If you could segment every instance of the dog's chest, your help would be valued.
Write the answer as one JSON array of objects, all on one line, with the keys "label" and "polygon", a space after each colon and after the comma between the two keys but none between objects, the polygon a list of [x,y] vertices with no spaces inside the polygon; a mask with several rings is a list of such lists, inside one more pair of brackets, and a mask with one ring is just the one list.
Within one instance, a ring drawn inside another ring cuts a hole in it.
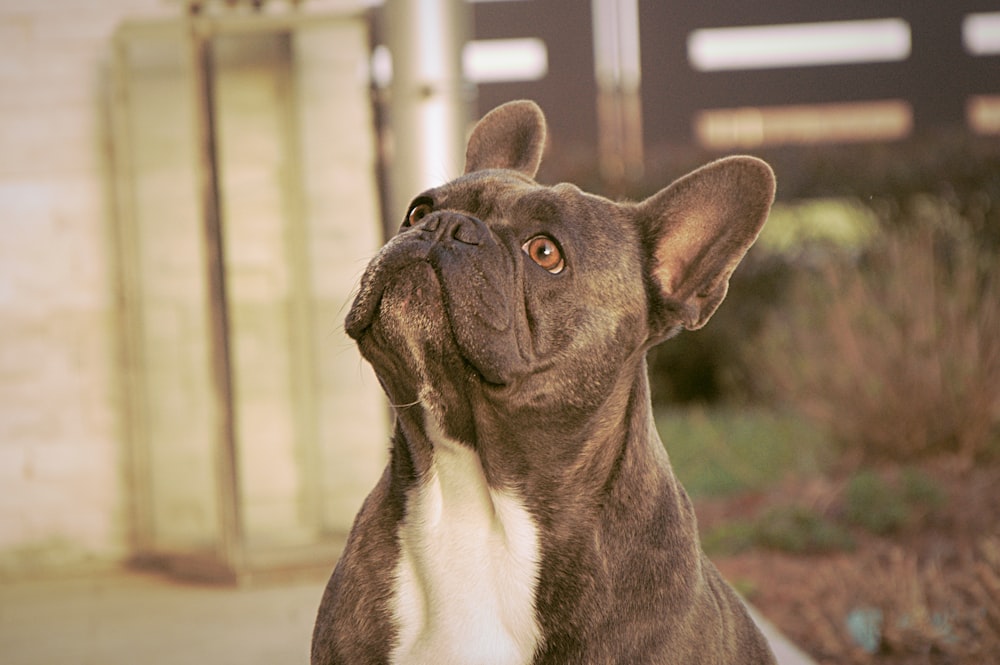
[{"label": "dog's chest", "polygon": [[504,665],[524,665],[531,662],[541,634],[533,611],[539,560],[536,525],[521,500],[513,493],[488,487],[478,457],[470,449],[438,435],[435,447],[433,472],[408,497],[406,517],[400,529],[400,558],[396,566],[393,609],[398,638],[391,655],[393,663],[445,665],[449,663]]}]

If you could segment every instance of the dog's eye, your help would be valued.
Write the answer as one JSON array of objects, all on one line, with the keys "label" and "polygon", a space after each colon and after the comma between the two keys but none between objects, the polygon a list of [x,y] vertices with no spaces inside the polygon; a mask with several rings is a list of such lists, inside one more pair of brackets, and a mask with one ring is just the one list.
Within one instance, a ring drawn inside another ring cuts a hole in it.
[{"label": "dog's eye", "polygon": [[561,272],[565,266],[565,262],[559,247],[553,239],[543,235],[539,235],[530,239],[522,245],[523,251],[538,265],[553,274],[557,274]]},{"label": "dog's eye", "polygon": [[402,226],[406,227],[416,225],[422,219],[432,212],[433,209],[431,204],[423,201],[419,201],[412,205]]}]

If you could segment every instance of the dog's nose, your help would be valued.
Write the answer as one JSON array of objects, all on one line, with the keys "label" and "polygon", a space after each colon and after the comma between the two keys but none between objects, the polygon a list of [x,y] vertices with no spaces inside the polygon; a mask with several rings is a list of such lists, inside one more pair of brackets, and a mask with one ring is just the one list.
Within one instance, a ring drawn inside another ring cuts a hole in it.
[{"label": "dog's nose", "polygon": [[467,245],[477,245],[481,243],[485,227],[480,221],[468,216],[459,213],[449,212],[441,212],[428,216],[419,227],[423,233],[430,234],[433,242],[454,240]]}]

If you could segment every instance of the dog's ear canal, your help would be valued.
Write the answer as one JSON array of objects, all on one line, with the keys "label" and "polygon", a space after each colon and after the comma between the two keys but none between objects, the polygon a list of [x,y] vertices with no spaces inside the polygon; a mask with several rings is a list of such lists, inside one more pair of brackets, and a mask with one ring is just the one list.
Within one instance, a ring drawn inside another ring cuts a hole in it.
[{"label": "dog's ear canal", "polygon": [[731,275],[757,237],[768,215],[775,193],[774,173],[764,161],[750,157],[728,157],[709,164],[683,177],[640,204],[639,220],[649,241],[651,279],[658,287],[661,300],[653,313],[653,323],[662,335],[679,325],[690,330],[700,328],[706,323],[725,297]]},{"label": "dog's ear canal", "polygon": [[540,164],[545,145],[546,123],[541,109],[533,101],[521,100],[506,103],[492,110],[477,123],[473,130],[467,147],[465,173],[489,169],[509,169],[518,171],[534,179]]}]

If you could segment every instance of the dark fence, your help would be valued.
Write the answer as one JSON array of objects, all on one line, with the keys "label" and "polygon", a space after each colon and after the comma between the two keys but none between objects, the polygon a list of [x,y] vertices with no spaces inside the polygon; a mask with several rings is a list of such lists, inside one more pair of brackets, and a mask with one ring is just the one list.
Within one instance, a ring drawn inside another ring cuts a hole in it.
[{"label": "dark fence", "polygon": [[[891,100],[888,110],[903,113],[902,128],[858,135],[857,139],[898,138],[949,128],[969,128],[969,105],[975,97],[1000,95],[1000,54],[974,55],[963,42],[963,23],[970,14],[998,12],[995,0],[915,0],[875,3],[853,0],[832,3],[777,0],[766,3],[735,3],[725,0],[685,3],[658,0],[638,0],[642,79],[641,96],[643,142],[647,151],[698,143],[697,119],[705,110],[820,106],[836,113],[838,108],[823,105]],[[535,37],[546,42],[549,61],[548,76],[538,81],[479,85],[479,112],[513,97],[533,97],[541,103],[551,119],[557,146],[595,146],[599,139],[590,3],[577,0],[535,0],[520,2],[473,2],[476,39]],[[911,47],[904,57],[887,61],[700,71],[689,61],[688,40],[697,29],[871,20],[898,19],[907,31]],[[858,122],[880,123],[878,117],[859,116]],[[887,110],[876,105],[873,113]]]}]

